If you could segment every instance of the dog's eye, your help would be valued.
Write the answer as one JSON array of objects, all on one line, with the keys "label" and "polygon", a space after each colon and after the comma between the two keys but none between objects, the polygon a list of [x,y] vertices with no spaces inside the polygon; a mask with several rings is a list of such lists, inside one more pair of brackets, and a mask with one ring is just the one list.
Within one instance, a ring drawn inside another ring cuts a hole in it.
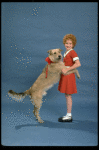
[{"label": "dog's eye", "polygon": [[56,54],[56,52],[53,53]]}]

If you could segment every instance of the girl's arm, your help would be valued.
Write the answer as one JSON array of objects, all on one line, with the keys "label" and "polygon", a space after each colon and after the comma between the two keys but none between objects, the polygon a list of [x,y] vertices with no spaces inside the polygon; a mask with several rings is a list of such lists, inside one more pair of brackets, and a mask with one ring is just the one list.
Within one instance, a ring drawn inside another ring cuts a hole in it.
[{"label": "girl's arm", "polygon": [[81,66],[80,61],[78,60],[76,60],[73,66],[70,67],[65,69],[62,69],[62,73],[65,74],[69,71],[77,68]]},{"label": "girl's arm", "polygon": [[75,69],[81,66],[81,64],[79,60],[76,60],[73,66],[69,67],[68,70],[68,71],[74,69]]}]

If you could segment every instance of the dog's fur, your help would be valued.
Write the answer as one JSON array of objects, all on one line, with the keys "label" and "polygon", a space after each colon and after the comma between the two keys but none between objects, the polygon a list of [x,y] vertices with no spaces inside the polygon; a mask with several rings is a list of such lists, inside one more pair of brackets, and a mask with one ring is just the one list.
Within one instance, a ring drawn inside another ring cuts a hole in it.
[{"label": "dog's fur", "polygon": [[[66,67],[62,61],[61,49],[53,49],[48,51],[50,60],[54,62],[49,65],[47,64],[43,70],[41,74],[30,88],[31,89],[24,91],[26,92],[21,93],[17,93],[11,90],[9,90],[8,94],[10,94],[8,95],[17,99],[17,100],[21,98],[25,98],[25,96],[30,95],[32,103],[34,106],[34,110],[33,112],[36,117],[36,118],[38,121],[38,122],[42,123],[44,122],[41,118],[39,114],[39,111],[42,104],[43,103],[42,98],[43,96],[47,94],[46,91],[51,88],[54,84],[58,82],[60,78],[61,70]],[[79,76],[78,70],[74,69],[72,70],[67,72],[66,75],[73,73],[75,73],[76,74],[78,78],[80,78],[80,74]],[[46,69],[48,66],[48,74],[47,78],[45,78],[46,74]]]}]

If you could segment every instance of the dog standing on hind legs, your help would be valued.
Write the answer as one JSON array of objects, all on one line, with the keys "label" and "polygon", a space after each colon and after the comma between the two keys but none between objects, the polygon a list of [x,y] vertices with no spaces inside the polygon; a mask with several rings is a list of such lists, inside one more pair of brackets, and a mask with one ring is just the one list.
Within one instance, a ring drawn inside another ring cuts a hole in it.
[{"label": "dog standing on hind legs", "polygon": [[[26,92],[21,93],[17,93],[12,90],[9,90],[8,93],[10,97],[11,95],[11,97],[16,99],[17,101],[21,100],[20,101],[26,97],[24,96],[30,95],[33,106],[34,104],[34,108],[33,112],[36,117],[36,119],[37,119],[39,123],[43,123],[44,122],[41,118],[39,112],[39,111],[41,107],[43,102],[42,100],[43,96],[47,94],[47,92],[46,91],[50,89],[53,85],[59,81],[60,79],[61,70],[64,68],[66,69],[66,67],[62,61],[61,49],[52,49],[48,51],[49,55],[46,59],[46,60],[48,63],[45,67],[40,75],[34,83],[30,88],[31,89],[24,91]],[[77,69],[73,69],[73,70],[67,72],[66,75],[68,75],[72,73],[75,73],[79,79],[80,77],[79,73]]]}]

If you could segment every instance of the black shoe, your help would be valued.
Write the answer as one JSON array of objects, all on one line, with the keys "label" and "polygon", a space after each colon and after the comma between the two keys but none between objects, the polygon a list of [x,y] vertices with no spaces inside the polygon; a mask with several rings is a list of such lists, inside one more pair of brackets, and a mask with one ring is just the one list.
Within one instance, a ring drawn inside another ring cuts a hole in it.
[{"label": "black shoe", "polygon": [[70,117],[67,119],[62,119],[65,117],[62,117],[57,119],[59,120],[57,121],[62,122],[72,122],[73,121],[72,117]]}]

